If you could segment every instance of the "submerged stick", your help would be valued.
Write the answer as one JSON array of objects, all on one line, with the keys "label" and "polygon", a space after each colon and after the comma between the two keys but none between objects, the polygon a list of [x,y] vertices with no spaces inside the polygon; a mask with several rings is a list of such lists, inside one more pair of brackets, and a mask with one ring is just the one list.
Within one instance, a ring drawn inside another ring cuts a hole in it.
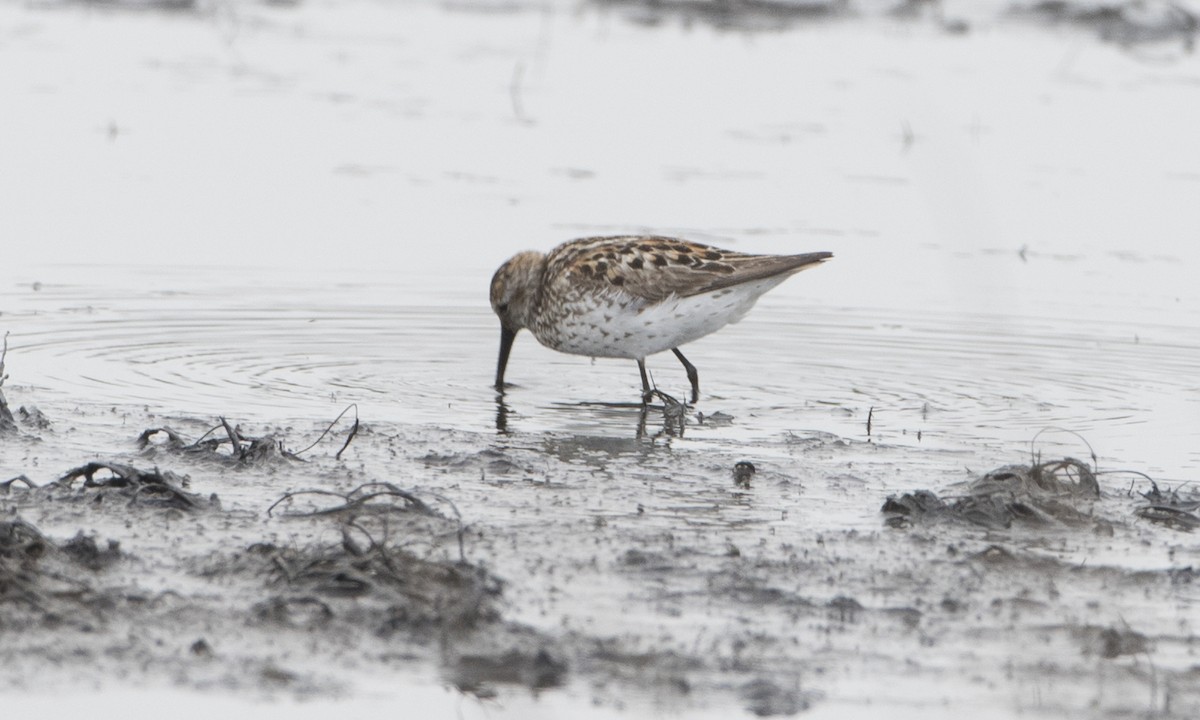
[{"label": "submerged stick", "polygon": [[243,455],[243,449],[235,429],[230,425],[226,419],[223,416],[219,418],[222,425],[226,431],[232,445],[234,456],[240,459]]}]

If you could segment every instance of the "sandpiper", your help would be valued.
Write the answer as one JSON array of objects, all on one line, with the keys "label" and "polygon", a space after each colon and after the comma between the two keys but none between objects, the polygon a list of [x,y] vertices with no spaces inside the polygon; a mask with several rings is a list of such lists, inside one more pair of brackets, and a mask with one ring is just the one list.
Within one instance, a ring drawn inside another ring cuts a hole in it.
[{"label": "sandpiper", "polygon": [[527,327],[541,344],[561,352],[594,357],[636,359],[641,376],[644,403],[653,396],[644,363],[647,356],[670,349],[684,366],[692,389],[692,403],[699,399],[698,372],[678,348],[740,319],[751,309],[759,297],[795,273],[833,257],[828,251],[793,255],[753,255],[724,250],[681,239],[658,236],[613,236],[584,238],[563,243],[546,254],[530,250],[513,256],[498,269],[491,281],[490,302],[501,323],[501,339],[495,386],[503,391],[506,366],[515,336]]}]

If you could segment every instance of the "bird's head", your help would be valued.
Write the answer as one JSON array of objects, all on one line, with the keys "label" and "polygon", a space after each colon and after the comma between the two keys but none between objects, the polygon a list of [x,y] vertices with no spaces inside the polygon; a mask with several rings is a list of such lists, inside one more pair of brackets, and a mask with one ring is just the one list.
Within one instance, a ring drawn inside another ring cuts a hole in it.
[{"label": "bird's head", "polygon": [[528,251],[517,254],[501,265],[492,278],[490,289],[490,303],[501,324],[501,343],[495,383],[497,389],[503,389],[503,379],[509,354],[517,332],[530,326],[532,322],[540,287],[545,269],[545,256],[540,252]]}]

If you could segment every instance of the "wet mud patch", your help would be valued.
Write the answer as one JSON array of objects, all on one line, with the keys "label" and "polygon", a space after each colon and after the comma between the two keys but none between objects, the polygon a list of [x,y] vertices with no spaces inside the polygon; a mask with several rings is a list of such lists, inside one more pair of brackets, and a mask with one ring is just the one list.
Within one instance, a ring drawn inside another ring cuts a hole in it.
[{"label": "wet mud patch", "polygon": [[[751,444],[681,436],[611,438],[581,433],[477,433],[426,426],[362,425],[345,453],[346,426],[304,457],[287,451],[302,423],[262,432],[202,419],[135,417],[135,421],[91,437],[107,458],[71,465],[41,486],[34,466],[0,490],[0,507],[36,526],[45,544],[55,615],[74,619],[47,623],[26,603],[27,623],[0,628],[0,655],[13,666],[39,671],[37,687],[106,682],[105,661],[129,678],[241,694],[353,697],[364,678],[426,670],[477,701],[569,691],[607,707],[727,708],[732,716],[789,717],[820,707],[855,707],[862,679],[916,689],[918,706],[1009,700],[1010,690],[1049,682],[1071,688],[1040,714],[1097,706],[1110,718],[1150,706],[1190,712],[1200,706],[1192,685],[1197,634],[1187,617],[1197,585],[1181,529],[1138,514],[1138,508],[1169,507],[1188,513],[1189,489],[1151,482],[1115,490],[1093,463],[1070,459],[1003,466],[963,484],[945,480],[971,453],[938,453],[799,430]],[[896,494],[898,479],[921,473],[935,479],[925,493]],[[1163,549],[1162,564],[1130,570],[1143,546]],[[1123,694],[1096,698],[1098,683],[1078,691],[1080,678],[1097,678]],[[40,432],[52,446],[71,431],[56,426]],[[269,438],[270,453],[246,453],[256,439]],[[880,518],[879,503],[897,504]]]},{"label": "wet mud patch", "polygon": [[[925,490],[889,496],[882,507],[885,525],[901,535],[912,554],[881,575],[876,589],[918,581],[925,597],[914,604],[914,628],[931,643],[971,642],[992,646],[1006,636],[1045,648],[1046,652],[1014,657],[1009,671],[1031,688],[1045,683],[1037,674],[1048,672],[1062,681],[1053,683],[1058,696],[1039,701],[1038,710],[1053,713],[1089,702],[1102,706],[1105,718],[1145,713],[1158,717],[1184,717],[1200,708],[1193,657],[1200,638],[1191,620],[1166,621],[1163,613],[1145,612],[1145,599],[1155,596],[1184,609],[1194,605],[1194,571],[1171,560],[1194,554],[1194,548],[1177,541],[1192,529],[1194,501],[1180,489],[1167,493],[1143,473],[1099,472],[1094,465],[1068,457],[1049,461],[1003,466],[951,489],[944,496]],[[1167,549],[1156,569],[1137,569],[1139,548],[1156,546]],[[1114,475],[1135,475],[1135,483],[1115,489],[1104,486]],[[967,627],[955,622],[955,618],[972,619]],[[1133,492],[1138,481],[1148,490]]]},{"label": "wet mud patch", "polygon": [[[0,516],[15,518],[0,525],[0,656],[7,666],[41,670],[36,687],[107,682],[104,667],[115,667],[119,676],[190,687],[303,696],[345,693],[356,684],[352,668],[367,664],[370,674],[441,666],[446,677],[479,695],[495,694],[495,686],[517,685],[537,690],[562,684],[569,668],[555,642],[545,634],[504,619],[503,581],[470,558],[460,511],[447,495],[374,480],[338,490],[357,474],[340,459],[359,427],[357,419],[338,448],[304,457],[326,434],[302,451],[290,452],[277,432],[256,436],[224,420],[194,441],[168,425],[152,426],[135,439],[112,432],[104,444],[126,446],[126,452],[74,466],[43,485],[24,473],[0,484]],[[255,490],[272,479],[303,485],[270,500]],[[31,675],[16,672],[5,683],[22,686]],[[220,487],[234,495],[228,505],[217,498]],[[60,444],[60,434],[50,429],[44,442]],[[184,419],[177,424],[201,427],[202,421]],[[166,466],[187,466],[187,474]]]},{"label": "wet mud patch", "polygon": [[60,628],[67,625],[88,630],[101,614],[115,609],[118,599],[115,595],[98,590],[93,575],[120,559],[119,543],[111,540],[103,550],[98,546],[94,537],[80,533],[66,542],[58,543],[45,537],[38,528],[18,517],[0,523],[0,609],[0,631],[34,627]]}]

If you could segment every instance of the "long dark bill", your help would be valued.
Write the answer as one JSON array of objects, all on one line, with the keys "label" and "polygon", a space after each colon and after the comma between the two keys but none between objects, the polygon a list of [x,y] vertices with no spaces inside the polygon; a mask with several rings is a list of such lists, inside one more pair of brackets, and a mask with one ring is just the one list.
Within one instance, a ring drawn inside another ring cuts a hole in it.
[{"label": "long dark bill", "polygon": [[501,332],[501,338],[499,355],[496,374],[495,389],[502,390],[504,386],[504,376],[511,349],[516,336],[517,332],[502,325]]}]

